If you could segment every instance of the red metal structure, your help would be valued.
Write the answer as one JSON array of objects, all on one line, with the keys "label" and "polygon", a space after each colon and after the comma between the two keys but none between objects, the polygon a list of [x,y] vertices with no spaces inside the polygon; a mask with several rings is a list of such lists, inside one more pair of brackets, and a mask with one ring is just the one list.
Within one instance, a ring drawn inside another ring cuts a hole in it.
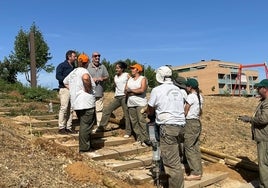
[{"label": "red metal structure", "polygon": [[257,67],[264,66],[266,77],[268,80],[268,69],[266,63],[262,63],[264,64],[256,64],[244,65],[240,65],[239,68],[236,80],[236,84],[235,84],[233,92],[233,96],[235,93],[235,91],[238,83],[239,89],[239,96],[241,96],[241,92],[240,94],[241,88],[241,80],[242,68],[246,68]]}]

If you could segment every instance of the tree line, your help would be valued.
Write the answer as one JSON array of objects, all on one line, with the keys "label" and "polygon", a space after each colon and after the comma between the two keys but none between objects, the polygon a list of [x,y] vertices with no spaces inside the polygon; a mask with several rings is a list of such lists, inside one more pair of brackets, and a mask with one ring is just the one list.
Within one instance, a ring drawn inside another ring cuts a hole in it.
[{"label": "tree line", "polygon": [[[34,22],[28,31],[20,29],[15,39],[14,45],[14,49],[8,57],[4,57],[2,61],[0,59],[0,79],[12,84],[13,83],[18,83],[17,76],[20,72],[25,75],[25,78],[28,83],[31,83],[30,74],[31,68],[30,53],[29,36],[32,31],[34,33],[35,53],[36,67],[36,71],[37,75],[41,70],[43,70],[48,73],[52,73],[55,69],[55,67],[51,62],[49,65],[48,61],[52,59],[52,55],[49,51],[49,47],[45,41],[43,37],[42,33]],[[115,63],[123,60],[119,60],[111,64],[108,60],[104,59],[100,62],[105,65],[110,75],[109,79],[105,82],[104,86],[106,91],[114,91],[113,79],[115,74]],[[144,68],[143,75],[145,75],[148,81],[149,88],[154,88],[157,84],[155,77],[155,71],[150,65]],[[128,67],[138,62],[134,60],[127,59],[122,61],[127,62]],[[174,79],[177,75],[175,72],[173,75]],[[80,54],[79,52],[76,53]]]}]

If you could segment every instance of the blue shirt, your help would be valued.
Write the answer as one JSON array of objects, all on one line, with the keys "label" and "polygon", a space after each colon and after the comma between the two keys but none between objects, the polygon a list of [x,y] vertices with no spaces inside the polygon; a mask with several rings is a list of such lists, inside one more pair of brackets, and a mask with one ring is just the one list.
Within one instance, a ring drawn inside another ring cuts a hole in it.
[{"label": "blue shirt", "polygon": [[67,60],[65,60],[65,61],[59,64],[56,69],[56,79],[57,79],[59,84],[59,88],[65,88],[63,81],[65,77],[69,75],[69,74],[74,68],[73,66],[69,64]]}]

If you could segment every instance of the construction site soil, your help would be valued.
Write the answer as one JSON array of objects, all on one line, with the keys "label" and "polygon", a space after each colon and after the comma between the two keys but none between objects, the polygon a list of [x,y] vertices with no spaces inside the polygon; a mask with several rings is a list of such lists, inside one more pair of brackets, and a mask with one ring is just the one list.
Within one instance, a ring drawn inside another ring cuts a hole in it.
[{"label": "construction site soil", "polygon": [[[33,134],[29,134],[31,127],[18,125],[14,123],[14,119],[18,118],[27,120],[28,116],[18,116],[13,118],[2,116],[0,120],[0,188],[9,187],[95,187],[123,187],[135,187],[139,188],[144,187],[149,188],[154,186],[150,184],[142,185],[134,185],[122,180],[112,172],[102,167],[95,161],[89,159],[87,160],[75,150],[67,147],[64,147],[50,140],[46,140]],[[202,125],[201,146],[224,154],[249,160],[257,164],[256,146],[255,142],[251,139],[251,132],[250,125],[237,120],[238,115],[252,115],[258,103],[259,99],[254,97],[247,98],[243,97],[236,97],[204,96],[204,103],[203,114],[201,119]],[[238,187],[239,184],[249,182],[253,180],[258,176],[257,172],[227,165],[223,163],[207,163],[204,167],[204,172],[213,172],[217,171],[228,172],[229,174],[227,179],[209,187]],[[105,106],[111,101],[114,93],[105,93]],[[122,116],[122,110],[118,109],[113,113],[119,120]],[[39,108],[45,108],[43,104]]]}]

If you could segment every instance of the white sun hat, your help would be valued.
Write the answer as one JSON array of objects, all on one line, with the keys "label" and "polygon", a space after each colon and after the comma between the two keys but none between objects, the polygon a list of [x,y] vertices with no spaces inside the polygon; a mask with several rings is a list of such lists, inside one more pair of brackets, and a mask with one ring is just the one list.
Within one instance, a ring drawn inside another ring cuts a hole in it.
[{"label": "white sun hat", "polygon": [[156,72],[156,78],[157,82],[162,83],[173,83],[171,78],[172,74],[172,70],[167,66],[162,66],[158,68]]}]

